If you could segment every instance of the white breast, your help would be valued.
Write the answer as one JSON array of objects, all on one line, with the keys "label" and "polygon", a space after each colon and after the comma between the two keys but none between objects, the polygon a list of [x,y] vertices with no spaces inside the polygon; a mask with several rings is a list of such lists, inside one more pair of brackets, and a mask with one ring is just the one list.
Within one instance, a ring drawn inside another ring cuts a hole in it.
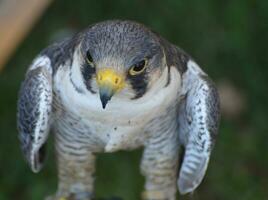
[{"label": "white breast", "polygon": [[[171,74],[170,85],[165,88],[168,70],[165,71],[157,82],[143,97],[136,100],[133,100],[121,98],[115,95],[107,105],[106,109],[102,108],[100,99],[98,94],[93,94],[84,88],[86,87],[81,84],[78,86],[83,88],[84,94],[78,93],[73,86],[70,81],[69,73],[60,68],[55,77],[54,82],[54,87],[59,91],[64,107],[75,115],[80,116],[85,124],[91,129],[92,133],[103,140],[106,145],[105,150],[109,152],[121,149],[135,147],[139,141],[143,141],[144,133],[143,129],[149,121],[166,111],[166,109],[170,104],[175,102],[178,95],[177,95],[180,89],[180,76],[178,71],[172,67],[170,72]],[[75,78],[80,78],[78,74]]]}]

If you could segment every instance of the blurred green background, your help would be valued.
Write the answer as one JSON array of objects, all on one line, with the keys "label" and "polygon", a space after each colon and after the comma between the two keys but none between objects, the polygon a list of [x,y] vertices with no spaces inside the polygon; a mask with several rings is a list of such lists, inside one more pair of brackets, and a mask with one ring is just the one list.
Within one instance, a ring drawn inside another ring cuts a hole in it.
[{"label": "blurred green background", "polygon": [[[193,195],[179,196],[178,199],[211,200],[263,200],[268,199],[268,119],[267,115],[268,111],[268,53],[268,0],[238,0],[234,1],[196,0],[135,0],[95,0],[58,0],[53,2],[46,12],[23,42],[0,75],[0,200],[37,200],[55,192],[57,183],[54,157],[52,148],[50,148],[49,158],[43,170],[38,174],[33,174],[22,158],[17,137],[16,122],[16,104],[18,90],[26,69],[36,55],[45,47],[53,41],[61,37],[80,30],[93,23],[108,19],[129,19],[144,23],[172,42],[178,45],[191,54],[219,86],[222,97],[223,111],[222,121],[217,141],[206,176],[202,184]],[[144,180],[139,173],[139,162],[141,150],[131,152],[123,152],[101,155],[98,158],[96,178],[96,193],[98,197],[117,195],[127,200],[139,200]]]}]

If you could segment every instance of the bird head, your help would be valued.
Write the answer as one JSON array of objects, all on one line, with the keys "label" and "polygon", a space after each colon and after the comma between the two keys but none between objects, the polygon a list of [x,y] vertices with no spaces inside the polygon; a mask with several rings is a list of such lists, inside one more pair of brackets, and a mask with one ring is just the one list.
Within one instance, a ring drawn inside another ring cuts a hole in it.
[{"label": "bird head", "polygon": [[166,65],[164,51],[160,44],[159,39],[152,31],[142,25],[135,22],[125,21],[106,21],[94,25],[85,31],[81,40],[80,50],[83,58],[81,68],[82,76],[87,89],[91,92],[99,95],[103,107],[104,109],[109,101],[116,96],[121,98],[125,98],[135,100],[143,97],[154,83],[156,82],[161,75]]}]

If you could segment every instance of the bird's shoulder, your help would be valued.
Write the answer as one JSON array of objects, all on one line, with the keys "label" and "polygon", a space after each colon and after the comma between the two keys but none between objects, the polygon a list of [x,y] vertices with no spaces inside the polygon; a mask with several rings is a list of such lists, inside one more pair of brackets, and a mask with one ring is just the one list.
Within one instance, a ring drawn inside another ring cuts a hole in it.
[{"label": "bird's shoulder", "polygon": [[50,59],[51,65],[53,72],[54,75],[57,70],[58,70],[59,66],[64,65],[65,65],[68,61],[71,65],[73,61],[73,57],[75,50],[80,43],[80,42],[82,39],[81,34],[77,34],[73,36],[72,37],[66,38],[60,41],[56,42],[53,43],[41,51],[40,56],[46,56]]},{"label": "bird's shoulder", "polygon": [[158,33],[152,30],[151,30],[155,36],[162,47],[166,58],[166,62],[168,67],[175,66],[180,73],[181,74],[183,74],[187,69],[187,64],[190,59],[192,59],[191,56],[182,49],[179,47],[175,45],[163,37]]},{"label": "bird's shoulder", "polygon": [[170,66],[175,66],[179,71],[182,75],[187,69],[187,63],[191,58],[184,50],[177,46],[163,39],[162,40],[162,45],[164,48],[166,59],[167,64],[170,68]]}]

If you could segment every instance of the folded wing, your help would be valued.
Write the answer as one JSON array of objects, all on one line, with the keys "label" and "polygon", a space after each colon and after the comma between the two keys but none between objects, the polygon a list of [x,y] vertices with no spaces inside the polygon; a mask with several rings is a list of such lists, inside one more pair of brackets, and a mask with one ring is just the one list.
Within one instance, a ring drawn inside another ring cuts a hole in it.
[{"label": "folded wing", "polygon": [[219,113],[219,97],[216,89],[213,83],[209,78],[199,67],[195,62],[190,60],[187,64],[187,69],[182,77],[182,88],[183,98],[180,104],[178,119],[179,127],[180,140],[185,149],[185,153],[179,175],[178,183],[178,187],[181,194],[189,193],[195,190],[201,182],[205,174],[212,149],[214,145],[216,135],[218,130],[220,114]]},{"label": "folded wing", "polygon": [[36,58],[33,63],[28,70],[23,83],[20,90],[18,104],[18,111],[17,120],[19,132],[19,137],[24,155],[30,166],[33,172],[39,172],[42,166],[45,156],[44,145],[47,139],[49,133],[50,127],[51,114],[52,104],[52,70],[51,63],[50,59],[46,56],[41,56]]}]

